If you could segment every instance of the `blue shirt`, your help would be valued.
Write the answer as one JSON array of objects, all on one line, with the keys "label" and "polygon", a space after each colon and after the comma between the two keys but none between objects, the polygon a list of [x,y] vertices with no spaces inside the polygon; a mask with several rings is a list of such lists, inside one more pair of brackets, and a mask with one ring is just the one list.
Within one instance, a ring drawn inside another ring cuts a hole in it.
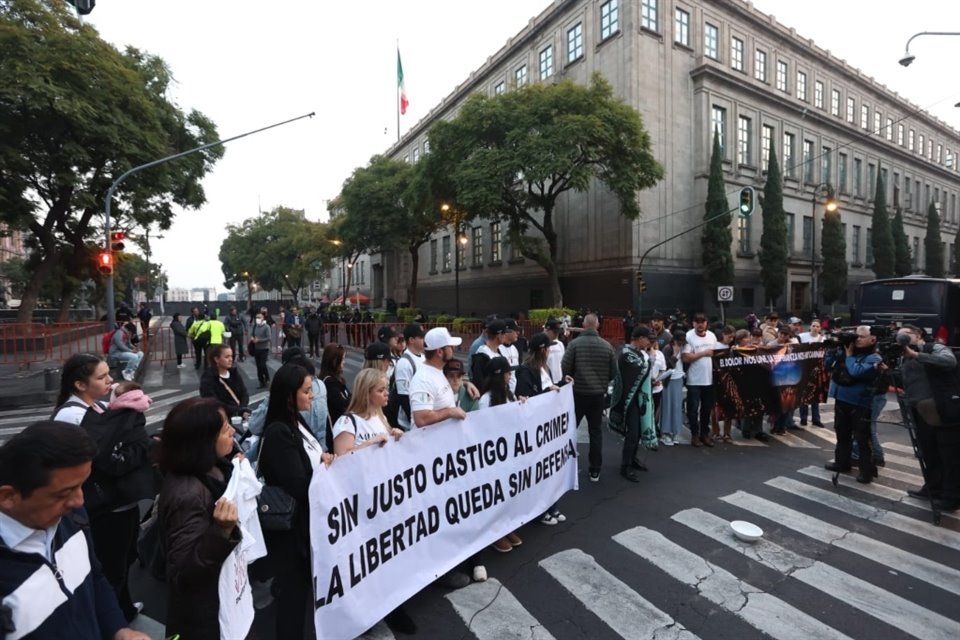
[{"label": "blue shirt", "polygon": [[[860,355],[846,356],[845,362],[847,370],[855,380],[857,384],[847,386],[839,385],[831,381],[828,395],[838,401],[857,406],[867,408],[871,407],[874,394],[874,387],[880,371],[875,367],[883,360],[879,354],[872,353],[867,355]],[[828,368],[832,366],[835,356],[829,351],[824,362]]]}]

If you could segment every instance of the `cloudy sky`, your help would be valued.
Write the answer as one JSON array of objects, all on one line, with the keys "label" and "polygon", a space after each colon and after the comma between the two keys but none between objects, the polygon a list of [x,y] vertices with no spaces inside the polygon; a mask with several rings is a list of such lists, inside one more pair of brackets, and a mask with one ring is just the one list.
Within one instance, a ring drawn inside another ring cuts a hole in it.
[{"label": "cloudy sky", "polygon": [[[351,172],[396,140],[396,47],[399,40],[410,107],[401,120],[401,131],[413,125],[550,3],[546,0],[431,0],[340,2],[309,0],[202,0],[100,0],[88,19],[107,40],[121,47],[129,44],[163,57],[177,79],[171,97],[182,109],[197,109],[212,118],[224,138],[313,111],[317,116],[229,144],[225,155],[204,182],[208,203],[199,211],[184,211],[154,247],[155,259],[162,263],[173,287],[224,287],[217,254],[227,226],[279,205],[304,209],[311,220],[326,219],[326,201],[335,197]],[[954,65],[960,58],[960,37],[920,37],[910,46],[917,60],[908,69],[896,64],[910,35],[923,30],[960,29],[960,3],[955,0],[916,0],[906,12],[902,0],[753,0],[756,7],[931,112],[960,130],[960,89]]]}]

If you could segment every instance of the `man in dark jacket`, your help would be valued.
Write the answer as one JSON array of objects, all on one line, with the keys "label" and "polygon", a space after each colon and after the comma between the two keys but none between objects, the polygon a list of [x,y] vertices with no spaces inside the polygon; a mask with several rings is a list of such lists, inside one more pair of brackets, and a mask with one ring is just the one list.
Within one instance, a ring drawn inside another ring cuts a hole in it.
[{"label": "man in dark jacket", "polygon": [[244,325],[243,320],[236,307],[231,307],[224,323],[227,332],[231,334],[229,338],[228,343],[234,355],[240,362],[244,361]]},{"label": "man in dark jacket", "polygon": [[0,598],[2,602],[0,635],[49,640],[149,640],[149,636],[127,627],[113,590],[103,576],[85,525],[89,522],[84,511],[82,485],[90,474],[96,447],[85,431],[51,421],[32,424],[0,448]]},{"label": "man in dark jacket", "polygon": [[598,335],[599,321],[597,315],[590,313],[583,318],[583,329],[578,337],[570,343],[566,350],[561,363],[563,374],[574,379],[574,400],[577,425],[586,416],[590,441],[589,446],[589,477],[592,482],[597,482],[602,464],[602,436],[601,423],[605,404],[604,400],[610,383],[615,377],[617,372],[616,356],[610,344]]}]

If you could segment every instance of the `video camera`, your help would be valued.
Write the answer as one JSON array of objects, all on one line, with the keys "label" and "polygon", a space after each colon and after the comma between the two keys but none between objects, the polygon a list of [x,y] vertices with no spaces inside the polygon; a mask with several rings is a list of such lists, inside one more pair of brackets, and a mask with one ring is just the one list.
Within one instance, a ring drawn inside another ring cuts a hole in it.
[{"label": "video camera", "polygon": [[[885,365],[890,368],[897,368],[903,353],[903,345],[897,338],[897,333],[887,326],[878,325],[870,327],[870,333],[877,338],[876,350]],[[857,340],[856,327],[842,327],[829,333],[824,341],[824,346],[828,348],[841,348],[845,349]]]}]

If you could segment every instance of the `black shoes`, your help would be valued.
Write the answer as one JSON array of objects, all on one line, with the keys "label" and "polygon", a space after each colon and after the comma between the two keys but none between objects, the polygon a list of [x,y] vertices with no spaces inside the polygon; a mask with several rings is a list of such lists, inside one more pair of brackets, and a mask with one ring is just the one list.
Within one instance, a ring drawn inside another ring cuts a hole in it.
[{"label": "black shoes", "polygon": [[851,465],[841,465],[835,462],[829,462],[824,465],[824,468],[829,471],[838,472],[849,472],[851,469]]},{"label": "black shoes", "polygon": [[770,436],[763,432],[760,432],[755,435],[755,439],[762,442],[769,442],[770,438]]},{"label": "black shoes", "polygon": [[646,466],[639,463],[635,461],[631,462],[630,467],[635,470],[642,471],[646,472],[648,469]]},{"label": "black shoes", "polygon": [[630,482],[639,483],[640,479],[636,472],[628,466],[621,467],[621,476]]},{"label": "black shoes", "polygon": [[389,628],[393,631],[403,634],[411,635],[416,633],[417,627],[413,619],[405,611],[402,605],[385,616],[384,620]]},{"label": "black shoes", "polygon": [[929,499],[931,495],[929,488],[925,485],[920,488],[921,489],[915,490],[911,489],[907,490],[907,494],[913,498],[922,499]]},{"label": "black shoes", "polygon": [[933,506],[940,511],[947,511],[951,512],[960,509],[960,499],[933,499]]},{"label": "black shoes", "polygon": [[824,428],[824,426],[822,422],[820,421],[814,421],[813,420],[812,425],[817,427]]}]

